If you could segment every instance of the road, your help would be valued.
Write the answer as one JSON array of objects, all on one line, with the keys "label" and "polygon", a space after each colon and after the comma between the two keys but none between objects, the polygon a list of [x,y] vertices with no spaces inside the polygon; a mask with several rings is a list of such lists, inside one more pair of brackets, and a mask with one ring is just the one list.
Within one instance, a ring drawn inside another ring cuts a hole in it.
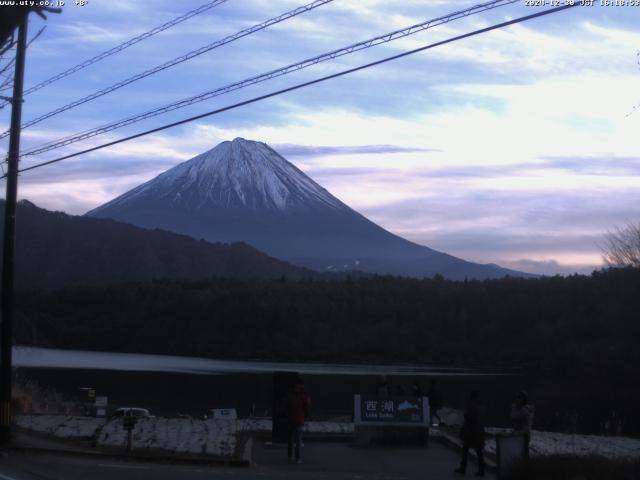
[{"label": "road", "polygon": [[[108,459],[99,457],[16,451],[7,451],[0,459],[0,480],[135,480],[144,479],[165,480],[232,479],[236,480],[261,479],[284,479],[297,478],[313,480],[327,479],[348,480],[372,479],[377,480],[411,480],[428,478],[432,480],[452,480],[458,478],[452,471],[457,464],[458,458],[456,454],[438,443],[433,442],[428,448],[358,448],[342,443],[310,443],[305,448],[305,462],[301,465],[291,465],[287,461],[284,447],[271,447],[259,444],[254,449],[254,465],[250,467],[238,467],[158,463]],[[468,475],[474,472],[473,464]]]}]

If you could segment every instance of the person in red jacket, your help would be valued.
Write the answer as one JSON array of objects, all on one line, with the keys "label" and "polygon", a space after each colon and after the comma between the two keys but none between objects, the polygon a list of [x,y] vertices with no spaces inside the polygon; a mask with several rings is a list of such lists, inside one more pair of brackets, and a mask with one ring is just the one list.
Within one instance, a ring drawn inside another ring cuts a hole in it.
[{"label": "person in red jacket", "polygon": [[303,380],[299,379],[289,393],[286,400],[286,408],[290,429],[290,433],[288,443],[288,456],[290,461],[294,462],[293,451],[293,445],[295,442],[295,463],[302,464],[301,454],[302,438],[304,424],[305,420],[308,416],[311,402],[310,398],[305,389]]}]

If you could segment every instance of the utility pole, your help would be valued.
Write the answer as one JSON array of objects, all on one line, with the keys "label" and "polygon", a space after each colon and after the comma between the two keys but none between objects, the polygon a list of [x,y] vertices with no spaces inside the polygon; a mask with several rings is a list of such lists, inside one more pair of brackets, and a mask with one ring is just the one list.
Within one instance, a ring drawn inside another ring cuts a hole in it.
[{"label": "utility pole", "polygon": [[26,52],[28,13],[18,26],[18,34],[12,102],[12,107],[6,190],[2,276],[1,312],[0,345],[0,444],[10,443],[11,439],[12,362],[12,345],[14,306],[15,226],[16,216],[18,170],[24,72]]}]

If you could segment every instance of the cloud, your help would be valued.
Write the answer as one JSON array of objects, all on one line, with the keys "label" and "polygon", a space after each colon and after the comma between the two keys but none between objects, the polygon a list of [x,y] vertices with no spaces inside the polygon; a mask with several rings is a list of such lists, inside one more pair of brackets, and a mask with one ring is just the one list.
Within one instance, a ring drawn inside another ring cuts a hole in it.
[{"label": "cloud", "polygon": [[406,147],[394,145],[370,145],[348,146],[321,146],[290,144],[276,144],[271,146],[284,156],[317,156],[340,155],[367,154],[374,154],[430,152],[441,150],[435,149],[412,147]]},{"label": "cloud", "polygon": [[122,177],[141,176],[153,176],[153,172],[159,173],[174,166],[177,162],[166,159],[131,159],[114,157],[104,158],[72,160],[48,167],[39,168],[25,173],[21,176],[25,185],[66,183],[71,181],[76,182],[111,179],[111,180]]},{"label": "cloud", "polygon": [[[112,42],[114,46],[132,37],[132,32],[123,30],[118,31],[111,28],[105,28],[92,23],[78,21],[71,23],[66,23],[60,26],[60,30],[63,35],[60,40],[66,43],[83,42],[87,42],[103,44]],[[142,29],[138,34],[143,33]]]},{"label": "cloud", "polygon": [[397,234],[418,243],[477,262],[504,264],[525,258],[540,261],[552,258],[565,265],[601,265],[600,246],[604,233],[616,225],[622,225],[640,216],[640,194],[637,190],[615,191],[550,191],[544,192],[528,191],[506,192],[487,190],[476,191],[464,190],[445,184],[432,186],[431,195],[374,206],[351,205],[370,219]]},{"label": "cloud", "polygon": [[[640,35],[637,31],[611,27],[604,18],[586,22],[583,10],[579,8],[556,17],[549,17],[545,23],[534,22],[517,24],[476,37],[449,44],[431,50],[422,57],[427,61],[432,58],[460,63],[464,61],[465,71],[473,64],[491,77],[510,77],[526,84],[549,76],[562,75],[567,72],[594,73],[601,72],[605,64],[608,72],[629,72],[633,67],[633,57],[640,42]],[[430,33],[429,40],[433,37],[437,40],[449,38],[502,21],[504,17],[486,22],[487,15],[469,17],[468,21],[451,23],[438,28]],[[389,49],[408,50],[430,43],[421,35],[416,35],[388,44]],[[528,13],[526,9],[516,12],[516,16]],[[576,41],[580,42],[581,48],[577,50],[573,47]],[[503,9],[497,9],[496,14],[500,13]]]},{"label": "cloud", "polygon": [[[186,143],[184,139],[176,138],[172,135],[148,136],[133,142],[127,142],[25,172],[21,177],[31,183],[38,182],[48,184],[70,180],[76,181],[98,179],[108,180],[114,178],[135,175],[148,175],[153,176],[199,153],[193,146]],[[25,168],[107,142],[119,138],[111,135],[94,138],[78,146],[74,145],[37,156],[26,156],[21,159],[21,168]],[[31,131],[29,137],[32,141],[37,138],[46,139],[51,136],[45,131]]]},{"label": "cloud", "polygon": [[589,275],[595,270],[602,268],[602,264],[586,265],[568,265],[562,264],[555,260],[546,260],[520,259],[511,261],[503,261],[502,266],[516,270],[550,276],[559,275],[565,275],[578,274]]},{"label": "cloud", "polygon": [[628,156],[630,157],[623,157],[613,154],[609,155],[579,156],[545,156],[541,157],[550,168],[563,169],[586,175],[603,175],[607,176],[622,175],[627,175],[640,176],[640,157]]},{"label": "cloud", "polygon": [[359,167],[316,167],[312,166],[304,169],[304,172],[311,177],[317,182],[324,185],[326,181],[330,182],[336,178],[349,179],[351,182],[356,176],[356,180],[364,178],[368,179],[381,178],[391,178],[399,172],[390,169]]},{"label": "cloud", "polygon": [[145,181],[145,176],[135,175],[111,178],[108,183],[101,178],[93,179],[89,178],[75,179],[61,179],[56,182],[41,182],[22,179],[19,192],[19,199],[26,199],[45,209],[63,211],[70,214],[83,214],[97,205],[104,203],[105,199],[113,198],[123,191],[127,191]]}]

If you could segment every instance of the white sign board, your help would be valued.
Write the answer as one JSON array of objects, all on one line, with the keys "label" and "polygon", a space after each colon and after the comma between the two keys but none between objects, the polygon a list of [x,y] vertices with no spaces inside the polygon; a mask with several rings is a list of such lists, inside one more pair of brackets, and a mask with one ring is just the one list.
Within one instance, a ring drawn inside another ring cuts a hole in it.
[{"label": "white sign board", "polygon": [[99,417],[104,417],[106,414],[106,410],[103,408],[98,408],[96,411],[96,416]]},{"label": "white sign board", "polygon": [[419,427],[428,427],[430,419],[429,403],[427,397],[409,397],[401,396],[388,397],[356,394],[354,397],[354,424],[366,426],[396,426]]},{"label": "white sign board", "polygon": [[108,403],[108,397],[104,396],[96,396],[95,401],[95,406],[98,408],[103,408],[107,407]]},{"label": "white sign board", "polygon": [[214,419],[237,419],[237,413],[235,408],[229,408],[227,409],[212,409],[212,414]]}]

